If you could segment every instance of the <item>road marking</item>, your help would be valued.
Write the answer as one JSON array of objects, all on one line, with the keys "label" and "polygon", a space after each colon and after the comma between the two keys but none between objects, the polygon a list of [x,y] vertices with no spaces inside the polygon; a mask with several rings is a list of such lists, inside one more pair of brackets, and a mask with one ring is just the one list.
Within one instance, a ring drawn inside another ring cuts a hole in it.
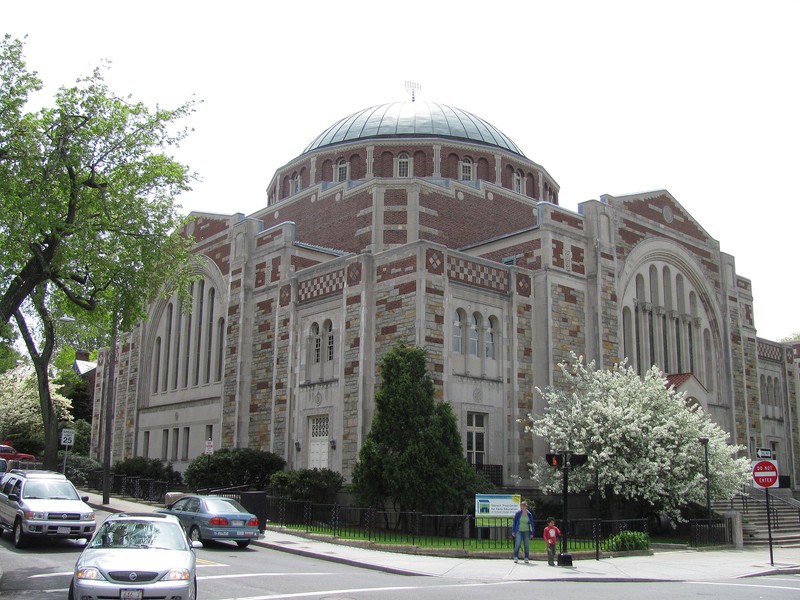
[{"label": "road marking", "polygon": [[730,583],[698,581],[697,581],[686,581],[682,583],[698,585],[723,586],[734,587],[758,588],[800,591],[800,588],[789,586],[779,586],[760,584]]},{"label": "road marking", "polygon": [[196,563],[198,567],[214,566],[230,566],[226,564],[213,561],[207,559],[197,558]]},{"label": "road marking", "polygon": [[275,595],[230,598],[224,600],[276,600],[282,598],[298,598],[314,596],[367,593],[402,591],[425,590],[445,588],[459,588],[485,586],[493,586],[526,583],[531,583],[528,581],[500,581],[502,582],[475,583],[457,584],[434,586],[402,586],[371,588],[358,588],[331,590],[323,590],[308,592],[291,593],[289,594],[283,593]]},{"label": "road marking", "polygon": [[284,576],[312,576],[335,575],[335,573],[321,572],[288,572],[274,573],[260,572],[258,573],[246,573],[238,574],[216,575],[211,575],[198,577],[198,580],[226,579],[235,578],[263,577]]},{"label": "road marking", "polygon": [[38,574],[29,576],[30,579],[54,577],[68,576],[73,574],[73,571],[67,571],[69,572],[48,573],[42,574]]}]

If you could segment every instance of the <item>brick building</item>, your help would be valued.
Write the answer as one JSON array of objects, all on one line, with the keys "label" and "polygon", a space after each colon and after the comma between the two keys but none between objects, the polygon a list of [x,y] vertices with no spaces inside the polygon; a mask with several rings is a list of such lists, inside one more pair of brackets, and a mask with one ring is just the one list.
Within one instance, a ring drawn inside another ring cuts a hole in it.
[{"label": "brick building", "polygon": [[[785,481],[797,482],[799,439],[794,358],[791,347],[757,338],[750,281],[736,273],[735,262],[676,199],[664,191],[585,201],[576,212],[559,207],[559,186],[543,166],[529,160],[507,136],[477,116],[441,104],[409,101],[374,107],[352,114],[323,131],[299,156],[277,170],[269,184],[267,206],[250,215],[195,213],[190,230],[203,263],[201,277],[193,286],[193,311],[184,311],[175,297],[151,305],[148,319],[130,332],[120,350],[112,450],[114,460],[139,455],[170,460],[180,470],[212,440],[214,447],[253,447],[283,455],[290,468],[329,467],[349,477],[372,419],[380,356],[399,339],[426,348],[438,398],[452,403],[462,433],[465,455],[502,485],[514,486],[513,476],[527,477],[526,462],[550,449],[523,434],[517,419],[543,408],[533,388],[558,383],[558,366],[573,351],[608,367],[626,357],[640,372],[655,363],[731,434],[731,442],[775,449]],[[101,415],[103,379],[98,375],[95,415]],[[94,448],[101,455],[100,419],[95,419]]]}]

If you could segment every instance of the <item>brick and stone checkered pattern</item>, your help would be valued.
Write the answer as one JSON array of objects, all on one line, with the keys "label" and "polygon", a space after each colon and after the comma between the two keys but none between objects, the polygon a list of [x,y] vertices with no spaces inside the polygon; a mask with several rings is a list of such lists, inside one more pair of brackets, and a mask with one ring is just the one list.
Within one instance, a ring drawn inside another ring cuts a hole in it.
[{"label": "brick and stone checkered pattern", "polygon": [[345,282],[345,269],[341,268],[334,271],[311,279],[306,281],[299,282],[298,287],[298,302],[302,303],[341,292],[344,288]]},{"label": "brick and stone checkered pattern", "polygon": [[448,270],[448,278],[491,290],[508,293],[509,289],[509,276],[507,271],[503,269],[491,267],[460,258],[448,256],[447,262]]},{"label": "brick and stone checkered pattern", "polygon": [[779,363],[783,361],[783,347],[776,344],[771,344],[761,340],[758,340],[758,358],[773,361]]}]

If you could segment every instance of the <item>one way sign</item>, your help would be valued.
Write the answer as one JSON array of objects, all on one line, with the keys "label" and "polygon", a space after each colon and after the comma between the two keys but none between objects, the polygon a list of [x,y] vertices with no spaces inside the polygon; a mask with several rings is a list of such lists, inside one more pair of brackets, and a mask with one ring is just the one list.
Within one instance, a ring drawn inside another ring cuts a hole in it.
[{"label": "one way sign", "polygon": [[761,459],[772,459],[773,455],[772,450],[768,448],[756,448],[756,458]]}]

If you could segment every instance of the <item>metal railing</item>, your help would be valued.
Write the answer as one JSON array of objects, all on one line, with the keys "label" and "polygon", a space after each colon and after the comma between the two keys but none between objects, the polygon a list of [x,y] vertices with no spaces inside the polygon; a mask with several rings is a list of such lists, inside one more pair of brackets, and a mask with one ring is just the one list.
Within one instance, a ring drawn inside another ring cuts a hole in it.
[{"label": "metal railing", "polygon": [[733,537],[733,527],[730,519],[724,518],[713,518],[709,521],[708,519],[694,519],[689,521],[689,530],[690,534],[689,545],[693,547],[718,546],[729,546],[734,544]]},{"label": "metal railing", "polygon": [[[111,473],[110,492],[115,495],[143,500],[149,502],[163,504],[169,485],[168,481],[159,481],[151,479]],[[103,489],[103,470],[91,471],[87,476],[87,486],[98,491]]]},{"label": "metal railing", "polygon": [[[513,517],[477,518],[473,514],[450,515],[435,515],[416,512],[399,512],[331,504],[317,504],[262,495],[260,507],[250,503],[255,500],[256,492],[242,494],[241,502],[258,517],[260,524],[268,521],[272,524],[307,533],[313,533],[346,539],[378,543],[416,546],[434,548],[467,549],[474,551],[513,551],[513,541],[511,534]],[[569,551],[595,551],[598,560],[601,552],[610,550],[609,541],[621,531],[639,531],[647,534],[647,519],[609,521],[589,519],[570,521]],[[540,538],[544,523],[536,522],[536,536]]]}]

